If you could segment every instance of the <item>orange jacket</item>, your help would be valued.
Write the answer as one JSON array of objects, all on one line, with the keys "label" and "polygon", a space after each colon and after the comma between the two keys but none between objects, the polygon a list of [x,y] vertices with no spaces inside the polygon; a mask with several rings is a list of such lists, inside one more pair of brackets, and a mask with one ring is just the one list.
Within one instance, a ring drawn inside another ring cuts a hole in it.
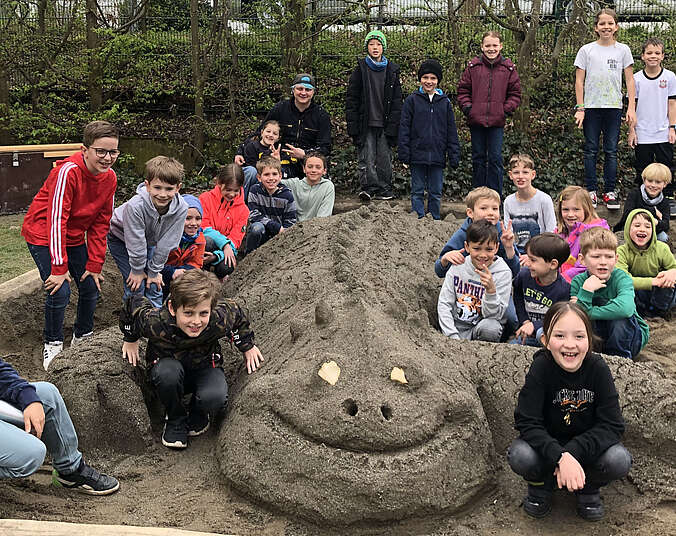
[{"label": "orange jacket", "polygon": [[200,229],[197,237],[192,241],[187,241],[183,236],[178,246],[169,253],[165,266],[170,266],[176,268],[183,268],[187,266],[191,266],[198,269],[202,269],[206,241],[205,237],[201,229]]},{"label": "orange jacket", "polygon": [[232,241],[236,248],[239,249],[246,230],[247,221],[249,214],[249,210],[244,201],[243,191],[241,188],[239,195],[232,201],[228,201],[223,198],[220,187],[216,186],[211,190],[203,193],[199,196],[199,200],[203,208],[202,228],[211,227],[219,232]]}]

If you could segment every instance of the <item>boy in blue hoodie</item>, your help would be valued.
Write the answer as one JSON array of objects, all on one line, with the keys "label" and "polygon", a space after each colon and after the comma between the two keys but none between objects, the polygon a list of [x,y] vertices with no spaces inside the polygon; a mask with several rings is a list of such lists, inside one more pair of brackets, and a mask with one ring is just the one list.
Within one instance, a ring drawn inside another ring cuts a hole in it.
[{"label": "boy in blue hoodie", "polygon": [[398,155],[401,162],[410,165],[411,175],[411,196],[412,210],[421,218],[425,216],[424,193],[428,190],[428,201],[427,210],[435,220],[440,220],[440,208],[445,166],[447,157],[452,167],[457,167],[460,155],[460,150],[452,105],[449,98],[437,86],[442,78],[442,68],[437,60],[429,59],[422,63],[418,71],[418,78],[421,84],[419,88],[406,98],[403,108],[399,130]]}]

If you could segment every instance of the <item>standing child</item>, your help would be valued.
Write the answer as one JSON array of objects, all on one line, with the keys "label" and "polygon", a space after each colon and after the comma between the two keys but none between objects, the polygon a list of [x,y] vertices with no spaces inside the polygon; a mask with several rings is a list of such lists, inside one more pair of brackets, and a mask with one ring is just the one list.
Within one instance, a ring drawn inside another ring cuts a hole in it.
[{"label": "standing child", "polygon": [[332,215],[335,198],[335,188],[333,183],[325,177],[326,169],[326,157],[318,151],[306,153],[304,165],[305,178],[282,179],[282,184],[291,190],[296,204],[298,222],[306,221],[318,217],[327,217]]},{"label": "standing child", "polygon": [[526,154],[515,154],[510,159],[509,165],[510,169],[508,173],[516,188],[516,192],[508,196],[504,202],[504,219],[508,224],[511,220],[515,238],[515,243],[521,251],[525,251],[526,244],[532,238],[544,232],[553,232],[556,227],[556,218],[552,199],[549,195],[535,188],[531,183],[536,175],[532,158]]},{"label": "standing child", "polygon": [[137,195],[114,210],[108,240],[109,249],[123,277],[124,299],[135,293],[145,295],[157,308],[162,306],[162,272],[170,251],[179,244],[184,227],[188,206],[178,193],[184,174],[183,165],[174,158],[163,156],[156,156],[145,163],[145,182],[137,186]]},{"label": "standing child", "polygon": [[385,35],[380,30],[374,30],[365,35],[364,46],[367,53],[365,59],[360,59],[348,82],[345,105],[346,111],[347,130],[358,150],[359,156],[359,178],[361,189],[359,196],[362,201],[369,202],[371,198],[385,200],[393,198],[392,179],[391,148],[396,145],[402,105],[402,95],[399,77],[399,66],[386,58],[387,42]]},{"label": "standing child", "polygon": [[559,268],[565,280],[569,282],[577,275],[585,271],[585,267],[579,262],[580,245],[579,241],[581,233],[589,228],[598,226],[609,229],[607,221],[599,217],[595,212],[590,195],[587,190],[579,186],[567,186],[559,196],[557,207],[557,225],[556,232],[567,241],[570,249],[570,258]]},{"label": "standing child", "polygon": [[[673,146],[676,141],[676,75],[671,71],[661,66],[665,55],[664,44],[659,38],[650,37],[643,44],[641,57],[644,62],[644,69],[634,74],[634,81],[636,89],[636,125],[629,128],[628,144],[635,149],[636,182],[639,186],[642,182],[642,174],[645,167],[653,162],[665,164],[669,169],[673,168]],[[673,198],[673,186],[670,182],[665,188],[664,194],[669,200],[670,209],[665,217],[676,217],[676,204]]]},{"label": "standing child", "polygon": [[260,136],[254,136],[245,140],[239,147],[234,162],[241,167],[244,174],[244,198],[246,201],[251,185],[257,181],[256,176],[256,164],[261,157],[266,156],[273,156],[281,160],[281,145],[278,143],[280,139],[280,126],[278,121],[274,120],[269,120],[262,123]]},{"label": "standing child", "polygon": [[576,68],[575,93],[576,97],[575,120],[578,128],[583,128],[585,137],[584,154],[585,182],[595,209],[598,203],[596,165],[601,133],[603,133],[604,169],[604,191],[603,200],[608,209],[616,210],[621,207],[616,195],[617,147],[619,139],[622,110],[622,74],[624,74],[627,89],[628,105],[626,120],[631,128],[636,122],[635,105],[635,89],[632,65],[634,60],[628,45],[617,42],[615,37],[619,27],[616,13],[613,9],[605,8],[596,13],[594,29],[600,38],[596,41],[585,45],[578,51],[574,64]]},{"label": "standing child", "polygon": [[92,335],[94,324],[94,314],[103,278],[101,272],[105,258],[106,240],[113,208],[113,199],[117,181],[112,166],[118,156],[119,130],[113,125],[104,121],[94,121],[85,126],[83,137],[83,144],[79,153],[58,162],[35,197],[24,219],[22,229],[29,251],[37,266],[46,291],[43,360],[45,371],[51,362],[63,349],[63,325],[65,310],[70,298],[70,282],[72,276],[78,289],[78,305],[71,346]]},{"label": "standing child", "polygon": [[625,426],[612,374],[601,356],[592,352],[593,331],[589,318],[579,306],[561,301],[550,308],[543,320],[543,342],[545,349],[537,350],[518,397],[517,406],[514,413],[515,427],[521,435],[509,447],[507,458],[512,470],[528,482],[528,491],[522,505],[528,515],[538,518],[548,515],[551,510],[552,493],[555,485],[576,494],[577,514],[585,520],[594,521],[604,517],[604,509],[599,489],[612,481],[625,477],[631,468],[632,456],[620,442]]},{"label": "standing child", "polygon": [[513,63],[501,55],[502,45],[500,34],[494,31],[487,31],[482,38],[481,44],[482,56],[471,59],[457,86],[458,102],[463,112],[467,116],[471,134],[473,175],[472,180],[472,188],[487,186],[495,190],[502,197],[503,176],[504,172],[502,154],[503,132],[507,116],[513,113],[521,102],[521,92],[520,79]]},{"label": "standing child", "polygon": [[249,215],[249,210],[245,203],[242,186],[244,178],[242,168],[236,164],[229,164],[221,168],[214,179],[215,185],[213,189],[200,195],[199,199],[203,209],[203,215],[202,226],[206,241],[206,251],[203,265],[206,270],[212,271],[221,279],[233,272],[237,264],[236,258],[244,236]]},{"label": "standing child", "polygon": [[[411,166],[411,199],[412,209],[421,219],[428,211],[436,221],[440,219],[440,209],[445,167],[447,157],[452,167],[457,167],[460,156],[460,150],[451,100],[437,86],[442,79],[442,68],[437,60],[429,59],[422,63],[418,71],[418,78],[421,84],[419,88],[406,98],[403,107],[399,131],[398,156],[400,161]],[[424,199],[425,189],[428,193],[428,204],[425,212]]]}]

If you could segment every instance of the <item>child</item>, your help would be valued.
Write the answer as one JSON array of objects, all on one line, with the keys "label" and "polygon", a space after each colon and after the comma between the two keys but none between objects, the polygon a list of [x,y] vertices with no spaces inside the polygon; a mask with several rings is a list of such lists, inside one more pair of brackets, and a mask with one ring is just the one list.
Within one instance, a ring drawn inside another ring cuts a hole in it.
[{"label": "child", "polygon": [[521,92],[520,79],[513,63],[501,55],[502,45],[500,34],[494,31],[488,31],[483,34],[481,44],[482,56],[473,58],[469,63],[457,86],[458,102],[463,112],[467,116],[471,134],[473,175],[472,180],[472,187],[487,186],[495,190],[502,197],[503,175],[502,144],[506,117],[514,112],[521,102]]},{"label": "child", "polygon": [[[635,148],[636,181],[639,186],[642,182],[642,173],[646,166],[655,161],[663,164],[671,169],[673,165],[673,145],[676,141],[676,75],[671,71],[661,66],[665,55],[664,44],[659,38],[650,37],[643,44],[641,57],[644,62],[644,69],[633,75],[636,92],[636,125],[629,128],[628,145]],[[676,218],[676,204],[673,199],[673,187],[670,182],[665,188],[664,195],[670,199],[670,216]],[[668,213],[665,217],[670,218]]]},{"label": "child", "polygon": [[543,232],[553,232],[556,227],[556,218],[552,199],[549,195],[533,187],[532,182],[536,175],[532,158],[526,154],[515,154],[510,159],[509,165],[510,167],[509,176],[516,188],[516,192],[508,196],[504,202],[504,218],[507,223],[512,222],[516,245],[524,252],[527,241]]},{"label": "child", "polygon": [[676,261],[669,247],[656,239],[656,229],[655,221],[650,212],[644,209],[636,209],[630,213],[625,224],[624,233],[625,243],[618,248],[617,267],[627,272],[632,278],[638,315],[643,316],[660,316],[668,320],[672,319],[670,310],[676,306]]},{"label": "child", "polygon": [[442,190],[444,178],[444,168],[448,157],[451,167],[457,167],[460,156],[460,150],[451,100],[436,86],[442,80],[442,68],[438,61],[430,58],[422,63],[418,71],[418,78],[421,83],[420,87],[405,99],[399,131],[398,156],[400,161],[411,166],[411,198],[412,210],[421,218],[425,216],[424,198],[425,190],[429,191],[427,210],[435,220],[439,220]]},{"label": "child", "polygon": [[392,179],[391,148],[396,145],[402,105],[402,94],[399,77],[400,73],[399,66],[387,59],[384,55],[387,50],[387,41],[385,36],[380,30],[374,30],[365,35],[364,46],[367,53],[365,59],[360,59],[349,80],[346,95],[346,112],[347,130],[359,152],[359,180],[361,187],[359,197],[364,202],[369,202],[372,198],[386,200],[393,198]]},{"label": "child", "polygon": [[156,308],[162,306],[162,271],[171,250],[178,246],[183,232],[188,206],[178,193],[185,173],[182,164],[173,158],[162,156],[156,156],[145,163],[145,182],[139,185],[135,196],[117,208],[113,213],[109,235],[109,249],[123,277],[124,295],[125,300],[133,293],[144,294]]},{"label": "child", "polygon": [[327,217],[332,215],[335,198],[335,188],[333,183],[324,176],[326,172],[326,156],[316,151],[306,153],[304,165],[305,178],[297,178],[282,179],[282,184],[291,190],[296,204],[297,218],[298,222],[306,221],[316,217]]},{"label": "child", "polygon": [[584,272],[585,268],[580,262],[578,258],[580,251],[579,239],[582,232],[589,228],[598,226],[609,229],[606,219],[599,218],[594,209],[592,200],[587,190],[578,186],[567,186],[559,196],[557,207],[557,227],[555,231],[568,242],[570,250],[570,258],[559,268],[565,280],[569,282],[578,274]]},{"label": "child", "polygon": [[206,241],[206,251],[203,265],[205,269],[212,271],[221,279],[232,273],[237,265],[236,257],[244,236],[249,215],[249,210],[245,203],[242,186],[244,178],[242,168],[236,164],[229,164],[219,169],[215,179],[215,187],[211,190],[200,195],[199,199],[203,209],[203,215],[202,226]]},{"label": "child", "polygon": [[576,276],[571,283],[571,301],[578,303],[587,313],[591,319],[594,331],[603,341],[601,349],[603,353],[634,359],[647,343],[649,336],[649,327],[636,311],[632,278],[624,271],[615,267],[617,260],[617,237],[609,230],[598,226],[587,230],[580,236],[580,260],[588,270]]},{"label": "child", "polygon": [[447,273],[439,296],[437,309],[440,327],[443,334],[453,339],[478,340],[493,342],[500,342],[511,292],[511,272],[508,266],[500,257],[496,257],[499,242],[497,229],[494,224],[486,220],[478,220],[469,226],[464,248],[469,253],[463,264],[451,266]]},{"label": "child", "polygon": [[513,293],[519,327],[516,333],[515,342],[537,347],[541,346],[542,324],[542,319],[552,304],[562,301],[568,301],[570,296],[570,284],[560,275],[559,268],[570,256],[570,250],[566,241],[554,233],[546,232],[531,238],[525,247],[528,258],[528,266],[523,268],[514,280]]},{"label": "child", "polygon": [[552,493],[555,485],[575,493],[577,502],[577,514],[585,520],[594,521],[604,517],[604,509],[598,488],[628,475],[632,462],[631,455],[620,442],[624,429],[624,422],[612,374],[601,356],[592,352],[593,331],[590,320],[580,306],[566,302],[558,302],[550,308],[543,320],[543,343],[545,348],[536,352],[519,395],[514,415],[516,428],[520,434],[508,449],[507,458],[512,470],[528,482],[528,492],[523,502],[524,511],[533,518],[545,517],[551,510]]},{"label": "child", "polygon": [[250,209],[249,224],[246,242],[247,254],[253,251],[270,239],[296,223],[296,204],[291,190],[281,183],[281,163],[273,157],[263,157],[257,164],[258,177],[259,183],[253,185],[249,194],[248,203]]},{"label": "child", "polygon": [[626,119],[630,127],[636,123],[635,106],[635,89],[632,66],[634,62],[629,47],[616,41],[615,35],[619,28],[615,11],[604,7],[596,14],[594,29],[599,39],[580,48],[575,59],[576,73],[575,89],[576,101],[575,120],[578,128],[583,128],[585,137],[584,154],[585,182],[595,209],[598,201],[596,167],[600,136],[603,132],[604,170],[604,191],[603,200],[608,209],[615,210],[620,208],[615,189],[617,165],[617,146],[619,139],[622,109],[622,73],[624,72],[627,90],[628,104]]},{"label": "child", "polygon": [[119,130],[107,121],[94,121],[85,126],[80,152],[63,160],[58,161],[32,202],[23,222],[22,229],[29,251],[37,266],[46,291],[43,358],[43,366],[46,370],[53,359],[62,351],[64,338],[63,327],[65,309],[69,302],[71,275],[78,289],[78,304],[71,345],[75,345],[93,334],[94,315],[103,277],[101,273],[105,258],[106,240],[113,208],[113,199],[117,181],[112,167],[118,156]]},{"label": "child", "polygon": [[281,147],[278,143],[280,139],[280,126],[278,121],[274,120],[268,120],[263,123],[259,136],[254,136],[244,141],[240,146],[235,157],[235,164],[242,166],[242,170],[244,174],[244,199],[247,199],[248,193],[252,184],[256,182],[256,164],[262,156],[273,156],[281,160]]},{"label": "child", "polygon": [[627,215],[635,209],[640,208],[647,209],[657,221],[656,230],[658,240],[666,243],[669,239],[668,235],[670,214],[670,201],[663,194],[666,185],[670,183],[672,178],[670,169],[662,163],[651,163],[642,171],[643,183],[640,187],[630,192],[625,203],[623,216],[613,228],[615,232],[624,229]]},{"label": "child", "polygon": [[500,198],[497,192],[487,187],[480,187],[470,191],[465,200],[467,208],[467,217],[460,228],[456,231],[444,246],[435,264],[435,272],[439,278],[443,278],[451,265],[459,265],[464,263],[467,252],[464,248],[467,230],[472,223],[481,219],[485,219],[495,225],[497,230],[500,242],[497,253],[507,264],[515,277],[520,271],[519,252],[514,246],[514,235],[511,229],[511,225],[503,227],[499,219]]},{"label": "child", "polygon": [[[163,445],[173,448],[187,448],[188,436],[198,436],[209,430],[210,413],[223,409],[227,401],[228,388],[223,367],[223,355],[219,339],[227,336],[244,355],[248,373],[254,372],[261,364],[263,357],[254,343],[254,334],[250,327],[247,311],[235,302],[228,300],[218,301],[220,284],[215,275],[201,270],[192,270],[171,282],[170,297],[161,309],[155,307],[140,295],[134,295],[127,299],[120,315],[120,328],[124,335],[123,355],[134,367],[139,359],[138,338],[147,337],[146,361],[151,381],[166,411],[166,421],[162,437]],[[183,403],[183,394],[193,392],[187,413]]]},{"label": "child", "polygon": [[169,285],[172,280],[181,276],[187,270],[202,268],[205,250],[205,239],[201,227],[203,209],[199,201],[194,195],[185,195],[181,198],[186,202],[188,209],[185,221],[183,234],[177,247],[170,252],[162,272],[163,284],[163,298],[166,299],[169,293]]}]

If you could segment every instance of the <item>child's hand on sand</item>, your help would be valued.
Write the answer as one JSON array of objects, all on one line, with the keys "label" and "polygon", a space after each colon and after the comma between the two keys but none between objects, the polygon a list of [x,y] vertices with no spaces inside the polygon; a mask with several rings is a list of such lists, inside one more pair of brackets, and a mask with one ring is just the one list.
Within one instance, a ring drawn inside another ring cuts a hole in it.
[{"label": "child's hand on sand", "polygon": [[244,352],[248,374],[254,372],[261,367],[261,363],[264,359],[258,347],[254,345],[252,348]]},{"label": "child's hand on sand", "polygon": [[132,366],[136,366],[139,358],[139,346],[138,342],[128,342],[124,341],[122,347],[122,355],[123,359],[127,359]]},{"label": "child's hand on sand", "polygon": [[449,264],[458,265],[465,263],[465,255],[464,257],[465,249],[463,248],[459,250],[453,250],[446,253],[442,256],[441,261],[442,266],[446,268]]}]

